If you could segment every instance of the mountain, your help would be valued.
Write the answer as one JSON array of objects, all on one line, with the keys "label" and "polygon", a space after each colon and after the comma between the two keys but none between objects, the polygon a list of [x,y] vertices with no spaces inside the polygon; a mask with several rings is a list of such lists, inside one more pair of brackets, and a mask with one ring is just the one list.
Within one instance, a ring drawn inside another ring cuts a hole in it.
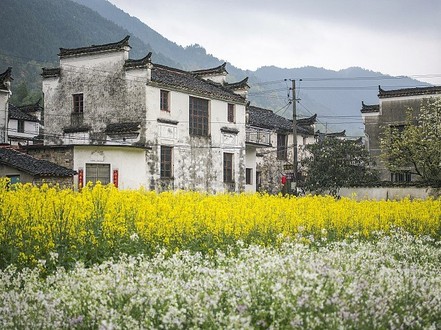
[{"label": "mountain", "polygon": [[[108,20],[89,8],[68,0],[0,0],[0,70],[4,70],[9,66],[13,67],[14,86],[18,86],[25,79],[33,89],[41,86],[39,77],[42,67],[56,65],[58,59],[57,55],[60,47],[71,48],[94,44],[113,42],[121,39],[131,33],[112,22]],[[132,37],[130,41],[133,50],[130,55],[139,58],[144,56],[152,49],[137,37]],[[163,64],[172,65],[177,64],[161,54],[154,54],[155,60]]]},{"label": "mountain", "polygon": [[[131,16],[105,0],[0,0],[0,72],[12,65],[14,78],[13,89],[26,90],[24,83],[34,92],[41,89],[40,69],[57,65],[59,48],[70,48],[118,41],[127,35],[131,35],[130,43],[132,50],[130,54],[131,58],[140,58],[152,50],[154,62],[188,70],[213,67],[225,62],[210,54],[200,45],[181,46],[165,38],[137,18]],[[275,110],[278,114],[292,118],[292,107],[288,103],[291,84],[290,78],[296,81],[297,114],[300,118],[317,113],[321,131],[335,132],[346,129],[348,135],[363,135],[360,111],[362,101],[368,104],[378,103],[378,84],[387,89],[428,85],[418,81],[403,77],[392,77],[360,68],[351,68],[335,71],[314,67],[284,69],[263,64],[257,71],[246,71],[228,64],[227,69],[230,74],[230,81],[237,81],[249,76],[249,100],[255,105]]]}]

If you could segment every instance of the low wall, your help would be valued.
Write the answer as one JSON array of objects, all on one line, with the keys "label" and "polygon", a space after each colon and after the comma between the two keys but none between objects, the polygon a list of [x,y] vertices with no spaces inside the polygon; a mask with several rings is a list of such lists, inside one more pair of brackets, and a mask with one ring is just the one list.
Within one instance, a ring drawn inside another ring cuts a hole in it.
[{"label": "low wall", "polygon": [[354,198],[358,200],[370,199],[381,200],[397,200],[406,198],[415,199],[425,199],[431,197],[435,198],[440,197],[440,191],[432,188],[420,187],[376,187],[370,188],[362,187],[358,188],[354,187],[355,188],[341,188],[338,194],[342,197],[347,197]]}]

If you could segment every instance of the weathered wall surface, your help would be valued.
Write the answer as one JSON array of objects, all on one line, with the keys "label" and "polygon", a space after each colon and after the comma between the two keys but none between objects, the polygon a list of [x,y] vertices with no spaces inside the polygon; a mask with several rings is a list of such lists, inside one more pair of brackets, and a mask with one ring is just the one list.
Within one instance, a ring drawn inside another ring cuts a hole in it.
[{"label": "weathered wall surface", "polygon": [[79,138],[76,144],[87,143],[103,144],[106,138],[104,131],[107,124],[121,122],[141,122],[142,132],[145,127],[145,115],[146,107],[145,86],[146,80],[134,70],[125,71],[124,66],[124,57],[117,53],[84,58],[69,58],[60,60],[61,72],[59,78],[46,78],[43,82],[43,90],[45,97],[45,132],[48,136],[46,144],[63,144],[63,130],[72,127],[71,116],[73,109],[73,94],[84,93],[83,127],[90,127],[90,140],[81,141]]},{"label": "weathered wall surface", "polygon": [[439,197],[441,192],[433,188],[407,187],[377,187],[375,188],[341,188],[339,194],[340,196],[354,198],[358,200],[372,199],[381,200],[398,200],[406,198],[415,199],[425,199],[431,197]]}]

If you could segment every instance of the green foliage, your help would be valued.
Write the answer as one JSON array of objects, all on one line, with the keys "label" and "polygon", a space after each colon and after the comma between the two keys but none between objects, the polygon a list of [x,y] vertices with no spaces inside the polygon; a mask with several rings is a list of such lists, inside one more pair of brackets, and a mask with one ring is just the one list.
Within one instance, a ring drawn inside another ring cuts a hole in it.
[{"label": "green foliage", "polygon": [[343,140],[332,138],[326,138],[315,144],[308,145],[305,150],[309,156],[302,161],[302,165],[306,170],[306,176],[304,186],[306,190],[319,193],[329,193],[333,195],[337,195],[340,188],[346,186],[351,186],[362,185],[374,182],[378,180],[378,173],[370,167],[370,163],[369,154],[363,145],[351,140]]},{"label": "green foliage", "polygon": [[382,158],[385,162],[388,169],[393,172],[397,172],[405,170],[409,170],[414,174],[420,176],[423,181],[430,185],[441,186],[441,98],[424,101],[420,109],[409,109],[405,125],[401,131],[394,127],[385,127],[381,140]]}]

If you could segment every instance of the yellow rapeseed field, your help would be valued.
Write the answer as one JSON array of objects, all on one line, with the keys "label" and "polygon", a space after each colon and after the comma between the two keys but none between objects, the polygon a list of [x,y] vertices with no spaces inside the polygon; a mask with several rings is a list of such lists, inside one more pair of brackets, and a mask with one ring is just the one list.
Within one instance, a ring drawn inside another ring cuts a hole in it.
[{"label": "yellow rapeseed field", "polygon": [[429,235],[438,240],[441,234],[441,200],[363,201],[359,202],[346,198],[337,199],[320,196],[294,197],[275,196],[260,194],[231,194],[211,195],[195,192],[171,192],[157,193],[143,190],[121,191],[111,186],[98,185],[85,187],[81,192],[44,186],[40,188],[29,185],[8,186],[4,179],[0,184],[0,227],[1,269],[12,263],[23,265],[36,265],[41,260],[50,260],[55,253],[64,265],[80,260],[93,263],[120,253],[151,253],[162,247],[172,250],[189,249],[210,253],[219,248],[225,248],[233,242],[241,241],[247,244],[276,245],[287,238],[302,235],[305,239],[323,237],[330,239],[339,239],[353,235],[369,238],[377,231],[387,232],[393,228],[401,228],[414,235]]}]

